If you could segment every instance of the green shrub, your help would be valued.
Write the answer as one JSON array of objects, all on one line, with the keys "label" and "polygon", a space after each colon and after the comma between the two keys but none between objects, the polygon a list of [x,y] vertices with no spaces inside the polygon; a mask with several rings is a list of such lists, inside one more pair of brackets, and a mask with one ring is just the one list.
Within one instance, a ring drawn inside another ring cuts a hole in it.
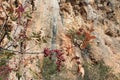
[{"label": "green shrub", "polygon": [[111,68],[110,68],[104,64],[105,63],[101,60],[102,61],[98,61],[97,64],[93,64],[86,62],[84,64],[85,74],[84,79],[83,79],[80,77],[78,77],[78,80],[116,80],[120,80],[119,77],[118,78],[115,74],[111,73]]},{"label": "green shrub", "polygon": [[50,80],[51,76],[57,74],[57,68],[55,63],[53,62],[51,61],[53,60],[51,60],[47,57],[45,58],[44,59],[42,71],[42,75],[45,80]]}]

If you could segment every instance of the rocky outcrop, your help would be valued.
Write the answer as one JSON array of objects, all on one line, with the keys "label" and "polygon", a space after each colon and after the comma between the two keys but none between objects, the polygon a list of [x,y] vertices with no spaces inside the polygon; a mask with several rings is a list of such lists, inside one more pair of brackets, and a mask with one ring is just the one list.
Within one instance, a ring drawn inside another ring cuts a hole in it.
[{"label": "rocky outcrop", "polygon": [[113,2],[112,0],[99,0],[101,1],[93,0],[74,0],[76,1],[69,0],[63,1],[61,0],[60,7],[61,5],[61,15],[64,15],[63,22],[64,20],[64,25],[66,29],[71,28],[73,27],[77,29],[77,28],[81,27],[88,28],[92,27],[96,30],[92,33],[96,36],[96,40],[95,38],[94,42],[91,47],[91,51],[90,56],[91,54],[93,58],[97,60],[101,59],[104,60],[105,64],[111,66],[113,69],[115,73],[119,73],[118,69],[120,68],[119,62],[120,52],[120,46],[119,35],[120,29],[119,19],[118,13],[119,15],[119,9],[118,7],[120,2],[116,0],[116,1]]},{"label": "rocky outcrop", "polygon": [[[31,16],[32,16],[31,22],[29,23],[29,27],[27,28],[26,33],[29,39],[25,42],[26,46],[26,47],[23,52],[23,54],[19,54],[16,51],[16,55],[9,61],[9,65],[13,68],[20,68],[19,71],[15,71],[11,72],[9,76],[9,80],[18,80],[17,76],[18,78],[20,75],[20,80],[40,80],[44,79],[43,75],[41,75],[41,72],[43,63],[43,54],[44,48],[57,49],[59,49],[63,51],[65,59],[66,59],[64,63],[66,67],[67,71],[66,72],[62,72],[58,75],[71,80],[77,80],[79,75],[80,74],[74,73],[76,66],[79,66],[76,68],[80,69],[80,73],[84,76],[86,75],[86,68],[85,68],[87,63],[93,64],[95,66],[96,64],[99,68],[99,61],[101,61],[102,60],[105,65],[110,67],[113,74],[117,74],[120,73],[119,68],[120,70],[120,61],[119,63],[120,57],[120,1],[118,0],[35,0],[34,3],[34,11]],[[89,34],[95,36],[95,39],[92,39],[92,42],[90,42],[90,49],[86,48],[83,51],[81,48],[82,42],[80,41],[79,40],[77,45],[72,42],[72,38],[71,38],[67,36],[68,32],[70,29],[76,31],[80,29],[81,28],[85,30],[85,32],[89,32],[90,28],[95,30]],[[11,32],[12,37],[18,36],[23,28],[23,26],[19,25],[19,27],[15,25],[18,25],[14,22],[12,23],[14,27],[12,33]],[[79,65],[76,65],[76,60],[70,61],[77,56],[78,56],[80,58],[77,61]],[[29,0],[20,0],[23,6]],[[15,48],[12,46],[8,48],[20,51],[20,48]],[[59,78],[53,78],[57,75],[52,75],[51,77],[55,80],[59,80]],[[0,20],[0,24],[2,24],[3,23],[1,19]],[[8,44],[13,44],[13,41]],[[23,19],[24,22],[27,19]],[[28,4],[28,6],[33,7]],[[87,79],[85,78],[85,80],[89,80]]]}]

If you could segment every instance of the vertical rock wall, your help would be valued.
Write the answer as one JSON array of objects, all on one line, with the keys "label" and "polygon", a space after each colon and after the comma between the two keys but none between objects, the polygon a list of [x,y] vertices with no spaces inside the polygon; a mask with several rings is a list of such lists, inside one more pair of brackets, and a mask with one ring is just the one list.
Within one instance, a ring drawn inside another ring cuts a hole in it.
[{"label": "vertical rock wall", "polygon": [[[27,31],[27,35],[32,37],[33,33],[41,33],[40,39],[41,37],[41,39],[47,36],[51,37],[46,39],[47,43],[42,42],[41,44],[36,43],[36,39],[35,38],[26,42],[26,53],[22,55],[17,55],[10,60],[10,65],[11,67],[15,67],[16,65],[20,65],[22,66],[19,73],[22,76],[20,80],[38,80],[42,79],[42,76],[39,76],[39,77],[35,79],[34,72],[35,72],[40,75],[41,67],[38,68],[36,65],[38,60],[39,62],[42,67],[43,53],[44,48],[58,49],[62,49],[65,54],[66,61],[65,64],[66,65],[68,69],[72,69],[73,65],[74,62],[71,62],[71,58],[77,55],[81,58],[80,59],[81,63],[84,63],[84,59],[83,55],[78,47],[74,46],[70,39],[66,36],[67,30],[74,28],[74,29],[78,29],[81,27],[85,28],[85,29],[93,27],[95,30],[92,34],[96,36],[96,38],[93,43],[92,43],[90,56],[89,55],[88,57],[90,61],[92,56],[96,61],[98,60],[102,60],[104,61],[106,65],[110,66],[113,70],[114,73],[119,73],[120,65],[120,61],[119,63],[120,57],[120,14],[119,16],[120,10],[120,1],[116,0],[115,1],[111,0],[83,0],[35,0],[35,5],[36,9],[32,15],[33,17],[29,27]],[[9,80],[18,80],[18,78],[16,78],[16,73],[13,71],[10,75],[10,76]],[[76,76],[69,72],[68,74],[71,79],[71,80],[75,80]],[[18,60],[22,58],[21,62]],[[30,59],[27,61],[25,60]],[[66,55],[69,54],[69,56]],[[14,62],[16,63],[11,63]]]}]

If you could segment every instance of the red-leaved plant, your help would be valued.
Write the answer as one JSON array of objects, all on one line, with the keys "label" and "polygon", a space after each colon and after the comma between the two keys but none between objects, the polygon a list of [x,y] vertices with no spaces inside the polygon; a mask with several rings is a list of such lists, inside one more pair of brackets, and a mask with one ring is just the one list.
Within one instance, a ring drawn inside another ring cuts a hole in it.
[{"label": "red-leaved plant", "polygon": [[[74,45],[80,46],[79,47],[80,49],[84,51],[84,49],[88,49],[89,51],[91,40],[95,39],[96,37],[90,34],[95,30],[93,28],[89,29],[87,29],[87,30],[83,28],[79,28],[78,30],[72,29],[71,29],[67,32],[69,33],[65,35],[68,36],[70,38]],[[76,56],[72,58],[71,61],[75,60],[76,63],[78,67],[77,71],[78,73],[83,71],[83,75],[84,74],[84,70],[81,71],[81,69],[83,69],[81,65],[80,58],[81,57]],[[79,42],[78,43],[78,41],[79,41]]]},{"label": "red-leaved plant", "polygon": [[23,6],[21,5],[23,4],[19,4],[18,9],[17,7],[16,11],[18,18],[18,24],[20,24],[20,21],[24,11],[25,11]]},{"label": "red-leaved plant", "polygon": [[[76,43],[74,40],[79,41],[81,41],[81,43],[79,44],[81,49],[84,49],[88,47],[89,44],[90,46],[90,42],[91,40],[96,38],[96,37],[91,35],[91,33],[95,30],[93,28],[86,30],[83,28],[79,28],[79,30],[70,29],[67,35],[75,45]],[[77,44],[78,44],[78,43],[77,43]]]},{"label": "red-leaved plant", "polygon": [[5,76],[9,76],[8,75],[13,69],[8,66],[10,65],[4,65],[0,66],[0,78],[2,76],[7,78],[4,79],[8,80],[9,79]]},{"label": "red-leaved plant", "polygon": [[[84,49],[88,46],[91,40],[96,38],[96,37],[91,35],[91,31],[92,32],[95,30],[93,29],[92,28],[87,31],[83,30],[85,29],[80,28],[79,31],[81,35],[81,32],[84,32],[82,34],[84,35],[84,39],[82,43],[81,48]],[[80,30],[82,29],[82,31]]]},{"label": "red-leaved plant", "polygon": [[52,60],[54,53],[56,56],[55,57],[56,61],[55,61],[57,68],[58,71],[60,71],[63,65],[63,63],[65,60],[65,58],[63,56],[64,53],[60,50],[57,49],[53,50],[48,49],[50,48],[45,48],[44,51],[44,57],[49,57],[50,60]]}]

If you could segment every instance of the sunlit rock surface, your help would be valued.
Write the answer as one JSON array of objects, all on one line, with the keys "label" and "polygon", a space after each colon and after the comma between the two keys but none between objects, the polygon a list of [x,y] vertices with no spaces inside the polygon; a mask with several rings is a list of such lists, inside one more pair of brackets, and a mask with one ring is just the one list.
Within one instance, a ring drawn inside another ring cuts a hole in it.
[{"label": "sunlit rock surface", "polygon": [[[101,60],[103,60],[107,66],[108,65],[113,71],[113,73],[119,73],[120,71],[120,20],[120,1],[118,0],[35,0],[35,7],[36,9],[33,14],[33,18],[27,31],[27,36],[31,36],[33,32],[40,32],[42,33],[41,38],[45,36],[49,36],[51,37],[47,39],[47,43],[41,43],[40,45],[36,43],[34,39],[26,42],[27,46],[26,49],[26,53],[22,55],[20,54],[19,54],[15,56],[10,60],[9,64],[12,68],[16,68],[17,64],[21,69],[20,73],[22,77],[21,78],[20,80],[38,80],[42,79],[41,74],[39,79],[35,79],[33,74],[31,74],[31,70],[36,73],[40,74],[40,72],[42,67],[43,53],[44,48],[58,49],[62,49],[65,54],[66,61],[65,64],[66,65],[68,69],[72,69],[73,65],[74,62],[71,62],[71,58],[75,56],[76,55],[80,57],[80,60],[83,65],[84,63],[84,59],[83,55],[80,50],[76,47],[74,45],[68,37],[66,36],[67,30],[72,29],[72,28],[79,29],[80,27],[89,28],[93,27],[95,30],[92,34],[96,36],[96,38],[93,42],[91,47],[90,56],[96,60],[96,61]],[[9,76],[9,80],[18,80],[16,76],[16,72],[13,71]],[[65,73],[72,79],[69,80],[76,80],[76,75],[75,75],[70,72],[67,72],[69,73]],[[37,67],[37,62],[40,61],[40,68]],[[92,58],[88,57],[87,57],[89,61]],[[22,62],[19,62],[19,59],[22,59]],[[20,0],[24,3],[25,0]],[[70,54],[67,57],[66,54]],[[68,50],[66,49],[71,48]],[[18,32],[19,34],[19,29]]]}]

